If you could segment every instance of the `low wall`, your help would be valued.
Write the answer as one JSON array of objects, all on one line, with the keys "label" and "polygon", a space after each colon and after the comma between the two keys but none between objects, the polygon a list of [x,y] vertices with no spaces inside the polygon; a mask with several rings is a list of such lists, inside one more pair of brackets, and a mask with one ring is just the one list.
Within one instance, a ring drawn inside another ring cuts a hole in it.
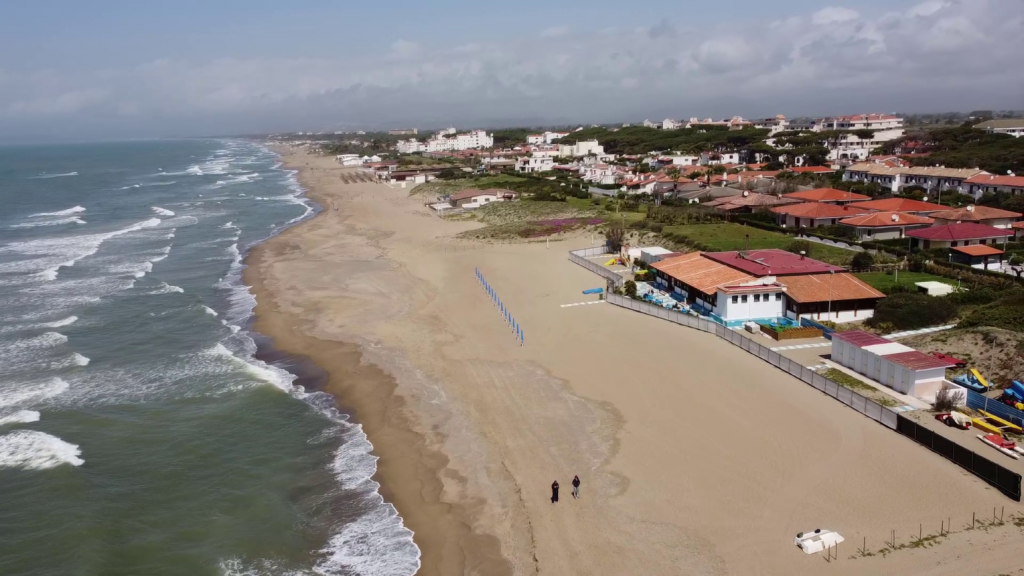
[{"label": "low wall", "polygon": [[586,259],[588,257],[607,254],[607,246],[599,246],[590,248],[572,251],[569,254],[569,260],[603,277],[614,287],[618,288],[624,286],[625,280],[620,274],[608,269],[601,265]]}]

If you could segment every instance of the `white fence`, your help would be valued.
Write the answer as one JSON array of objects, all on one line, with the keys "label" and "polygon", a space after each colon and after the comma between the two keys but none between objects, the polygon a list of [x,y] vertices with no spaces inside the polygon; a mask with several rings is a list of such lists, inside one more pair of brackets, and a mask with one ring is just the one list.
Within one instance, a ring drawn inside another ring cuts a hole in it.
[{"label": "white fence", "polygon": [[600,246],[579,250],[569,252],[569,260],[603,277],[610,282],[613,287],[620,287],[624,285],[625,280],[620,274],[608,269],[601,265],[586,259],[588,257],[607,254],[607,247],[603,246]]},{"label": "white fence", "polygon": [[897,413],[884,407],[876,402],[834,382],[807,368],[799,362],[788,358],[730,328],[702,317],[697,317],[650,304],[612,293],[608,293],[606,298],[609,303],[621,307],[706,332],[712,333],[751,354],[786,372],[891,429],[896,431],[897,421]]}]

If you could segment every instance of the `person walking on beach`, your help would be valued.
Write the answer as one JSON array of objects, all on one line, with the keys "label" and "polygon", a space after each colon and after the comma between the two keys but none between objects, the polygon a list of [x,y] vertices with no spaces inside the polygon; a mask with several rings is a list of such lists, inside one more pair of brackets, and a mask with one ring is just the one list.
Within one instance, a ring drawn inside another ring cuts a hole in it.
[{"label": "person walking on beach", "polygon": [[572,481],[573,489],[573,497],[577,499],[579,498],[579,489],[581,482],[577,474]]},{"label": "person walking on beach", "polygon": [[551,502],[557,504],[558,500],[559,485],[556,479],[551,486],[552,490]]}]

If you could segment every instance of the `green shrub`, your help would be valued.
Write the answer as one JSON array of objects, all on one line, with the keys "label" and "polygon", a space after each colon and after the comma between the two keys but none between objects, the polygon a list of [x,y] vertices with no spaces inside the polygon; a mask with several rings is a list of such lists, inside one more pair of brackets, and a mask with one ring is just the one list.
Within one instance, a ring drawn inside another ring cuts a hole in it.
[{"label": "green shrub", "polygon": [[802,251],[807,257],[811,257],[813,253],[813,243],[807,240],[794,240],[787,245],[786,250],[793,253],[800,254]]},{"label": "green shrub", "polygon": [[977,327],[986,326],[1000,328],[1017,332],[1024,332],[1024,293],[1016,292],[1014,294],[989,304],[979,307],[958,324],[958,327]]},{"label": "green shrub", "polygon": [[894,294],[880,301],[876,306],[873,317],[867,320],[867,325],[876,327],[884,323],[890,324],[898,330],[909,330],[937,325],[946,324],[956,316],[959,306],[943,297],[933,297],[915,292]]},{"label": "green shrub", "polygon": [[854,270],[868,270],[876,263],[873,255],[867,252],[859,252],[853,256],[851,263],[851,268]]}]

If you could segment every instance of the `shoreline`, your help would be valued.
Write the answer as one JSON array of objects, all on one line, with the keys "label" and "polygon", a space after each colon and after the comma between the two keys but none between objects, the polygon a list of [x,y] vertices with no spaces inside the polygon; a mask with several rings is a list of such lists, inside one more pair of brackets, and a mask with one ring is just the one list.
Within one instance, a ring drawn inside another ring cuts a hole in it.
[{"label": "shoreline", "polygon": [[250,287],[257,303],[252,315],[252,331],[264,338],[262,356],[305,360],[312,365],[307,372],[317,373],[315,389],[330,394],[335,400],[338,410],[350,416],[352,423],[361,425],[378,461],[372,479],[379,484],[378,490],[384,501],[395,506],[406,528],[413,532],[413,540],[420,552],[420,575],[462,573],[465,560],[462,541],[467,538],[490,551],[489,555],[500,557],[497,540],[473,537],[469,521],[461,507],[441,502],[442,484],[438,477],[446,468],[448,459],[438,451],[427,448],[427,437],[417,431],[405,413],[405,400],[396,393],[396,380],[378,367],[367,363],[359,344],[319,339],[303,333],[288,313],[273,305],[275,295],[266,286],[259,270],[266,254],[275,250],[308,227],[337,214],[336,203],[318,192],[317,188],[304,181],[304,166],[292,163],[276,148],[283,169],[295,170],[307,197],[322,208],[314,214],[250,249],[244,260],[243,282]]}]

